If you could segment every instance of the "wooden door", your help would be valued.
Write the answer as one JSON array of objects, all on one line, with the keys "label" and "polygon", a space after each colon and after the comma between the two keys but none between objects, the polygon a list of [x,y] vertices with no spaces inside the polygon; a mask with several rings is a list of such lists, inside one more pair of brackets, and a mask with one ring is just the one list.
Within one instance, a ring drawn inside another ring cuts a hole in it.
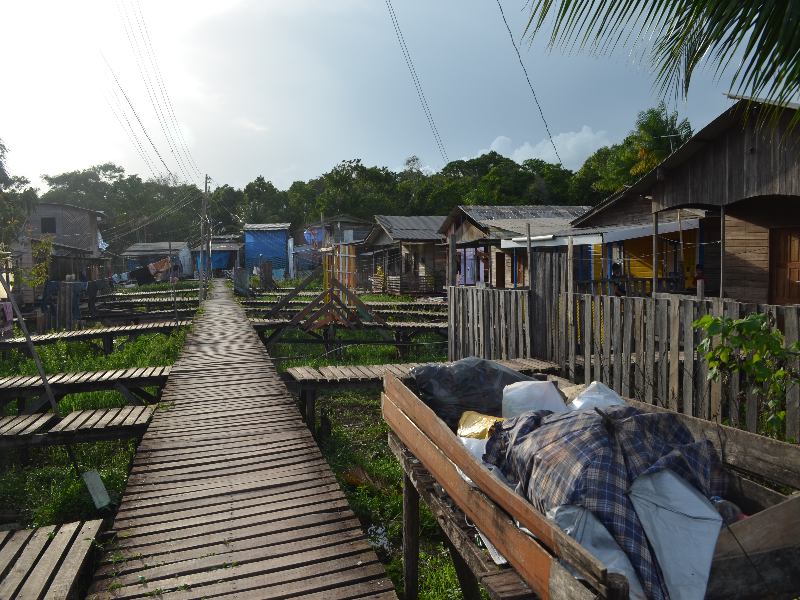
[{"label": "wooden door", "polygon": [[516,287],[522,287],[525,285],[525,281],[526,261],[527,263],[526,255],[518,252],[516,259]]},{"label": "wooden door", "polygon": [[776,228],[770,229],[770,257],[769,261],[770,281],[770,303],[779,305],[794,304],[800,304],[800,228]]},{"label": "wooden door", "polygon": [[496,269],[496,279],[495,288],[506,288],[505,284],[506,280],[505,275],[506,257],[503,252],[496,252],[496,259],[495,263]]}]

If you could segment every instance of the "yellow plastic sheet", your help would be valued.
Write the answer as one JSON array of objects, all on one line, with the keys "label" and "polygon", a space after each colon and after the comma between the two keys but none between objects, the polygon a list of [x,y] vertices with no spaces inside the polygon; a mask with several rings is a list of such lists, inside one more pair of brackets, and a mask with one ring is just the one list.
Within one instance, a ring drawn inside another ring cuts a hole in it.
[{"label": "yellow plastic sheet", "polygon": [[458,426],[458,436],[480,439],[487,439],[490,435],[495,423],[503,420],[502,417],[496,417],[485,415],[472,411],[465,411],[460,418]]}]

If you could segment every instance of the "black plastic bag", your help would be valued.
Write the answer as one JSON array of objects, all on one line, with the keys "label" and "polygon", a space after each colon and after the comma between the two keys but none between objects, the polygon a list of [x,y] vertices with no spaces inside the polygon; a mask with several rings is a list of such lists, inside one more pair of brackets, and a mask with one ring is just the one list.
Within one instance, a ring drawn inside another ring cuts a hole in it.
[{"label": "black plastic bag", "polygon": [[522,381],[531,381],[535,379],[491,361],[471,356],[448,365],[438,363],[411,368],[410,373],[419,387],[421,399],[455,432],[462,413],[469,410],[484,414],[498,417],[502,416],[503,389],[508,385]]}]

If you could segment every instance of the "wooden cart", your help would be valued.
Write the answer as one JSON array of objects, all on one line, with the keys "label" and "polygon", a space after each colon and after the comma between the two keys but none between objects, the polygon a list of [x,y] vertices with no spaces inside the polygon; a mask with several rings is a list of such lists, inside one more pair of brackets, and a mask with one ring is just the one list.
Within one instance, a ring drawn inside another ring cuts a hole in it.
[{"label": "wooden cart", "polygon": [[[479,582],[493,600],[530,598],[557,599],[628,598],[628,582],[624,576],[608,572],[602,564],[531,505],[526,499],[514,493],[480,463],[411,388],[388,372],[384,376],[383,415],[390,427],[389,444],[404,468],[404,569],[407,600],[417,599],[418,549],[418,502],[421,495],[444,531],[466,600],[480,599]],[[684,415],[678,415],[697,440],[711,439],[730,476],[728,498],[751,517],[722,530],[716,549],[706,599],[791,599],[800,596],[800,494],[787,496],[753,481],[757,480],[800,490],[800,447]],[[498,568],[476,542],[476,527],[510,563],[507,568]],[[650,411],[662,410],[654,406],[626,399],[632,407]],[[584,577],[583,583],[571,575],[560,560]],[[479,487],[473,488],[459,475],[456,466]],[[517,528],[515,520],[536,535],[536,540]]]}]

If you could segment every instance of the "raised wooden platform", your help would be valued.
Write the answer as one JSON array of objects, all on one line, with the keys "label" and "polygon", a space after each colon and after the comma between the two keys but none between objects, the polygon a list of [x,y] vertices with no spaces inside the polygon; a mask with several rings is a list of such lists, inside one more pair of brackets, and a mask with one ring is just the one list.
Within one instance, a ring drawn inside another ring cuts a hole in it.
[{"label": "raised wooden platform", "polygon": [[[116,337],[128,336],[128,341],[132,341],[141,335],[158,333],[169,334],[176,328],[175,320],[167,322],[97,328],[61,332],[31,336],[33,344],[37,346],[57,343],[58,341],[71,342],[81,342],[99,339],[112,341]],[[20,350],[27,348],[27,343],[24,337],[0,338],[0,351],[13,349]],[[191,324],[191,320],[177,322],[180,327],[185,327]]]},{"label": "raised wooden platform", "polygon": [[216,279],[209,299],[172,370],[161,400],[168,407],[157,412],[139,447],[125,493],[113,527],[117,534],[117,546],[104,555],[87,597],[138,598],[148,595],[185,600],[215,597],[338,599],[356,598],[397,599],[392,586],[299,413],[296,405],[277,375],[255,331],[223,282]]},{"label": "raised wooden platform", "polygon": [[100,530],[103,520],[96,520],[43,527],[33,530],[8,531],[0,532],[0,596],[3,600],[26,599],[64,600],[74,597],[79,576],[88,562],[95,539]]},{"label": "raised wooden platform", "polygon": [[[142,404],[142,400],[155,403],[156,397],[142,389],[146,387],[163,387],[171,370],[170,366],[157,366],[125,369],[55,374],[48,376],[48,381],[57,401],[69,394],[107,390],[117,390],[132,404]],[[3,406],[15,398],[22,399],[18,414],[32,414],[49,410],[49,400],[40,376],[23,375],[0,378],[0,406]],[[38,395],[38,399],[31,403],[26,403],[25,398]]]},{"label": "raised wooden platform", "polygon": [[[411,368],[423,365],[420,363],[369,365],[328,366],[316,369],[309,367],[292,367],[287,369],[283,377],[288,388],[294,390],[311,390],[321,391],[343,389],[383,389],[383,378],[386,372],[404,381],[411,379],[409,373]],[[527,375],[536,373],[545,374],[555,374],[559,368],[556,364],[534,359],[517,359],[494,362]]]},{"label": "raised wooden platform", "polygon": [[[372,322],[365,322],[360,324],[362,330],[377,330],[400,331],[437,332],[446,333],[448,326],[447,322],[388,322],[384,324],[380,324]],[[292,322],[288,319],[268,319],[250,318],[250,322],[253,328],[258,332],[267,331],[271,331],[284,328]]]},{"label": "raised wooden platform", "polygon": [[0,450],[63,445],[143,437],[151,417],[153,409],[145,406],[129,406],[121,408],[101,409],[77,411],[68,414],[60,420],[51,413],[4,417],[0,421]]}]

